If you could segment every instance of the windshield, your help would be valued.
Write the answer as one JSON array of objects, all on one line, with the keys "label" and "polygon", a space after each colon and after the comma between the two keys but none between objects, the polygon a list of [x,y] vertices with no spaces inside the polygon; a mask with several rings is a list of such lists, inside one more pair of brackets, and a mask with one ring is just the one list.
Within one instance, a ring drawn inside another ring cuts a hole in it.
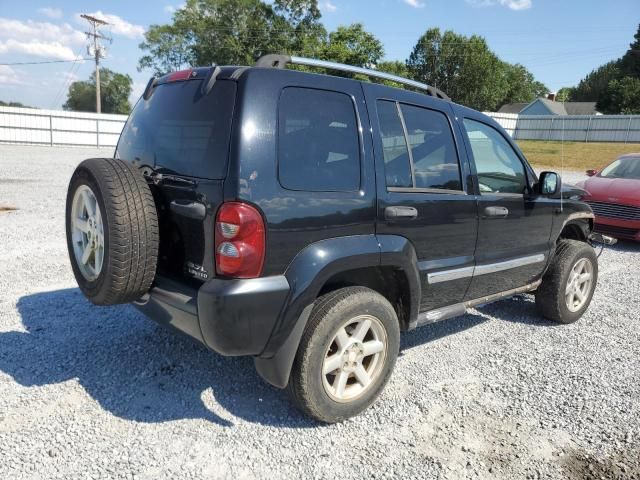
[{"label": "windshield", "polygon": [[603,169],[600,175],[601,177],[610,178],[640,179],[640,157],[632,157],[630,158],[622,158],[618,159]]},{"label": "windshield", "polygon": [[201,91],[201,81],[191,80],[159,85],[148,100],[140,99],[130,116],[121,135],[115,156],[124,160],[139,162],[143,165],[153,166],[157,171],[213,179],[224,178],[226,174],[232,115],[235,101],[235,82],[223,80],[217,81],[211,91],[204,96]]}]

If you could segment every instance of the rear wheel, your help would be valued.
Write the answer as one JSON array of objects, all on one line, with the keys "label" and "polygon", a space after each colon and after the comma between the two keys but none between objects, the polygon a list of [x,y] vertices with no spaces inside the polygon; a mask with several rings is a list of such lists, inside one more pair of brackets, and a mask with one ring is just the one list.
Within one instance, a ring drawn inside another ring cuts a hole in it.
[{"label": "rear wheel", "polygon": [[575,322],[584,314],[592,299],[597,281],[598,271],[597,257],[592,247],[584,242],[573,240],[561,240],[557,246],[555,258],[536,293],[536,305],[540,313],[548,319],[567,324]]},{"label": "rear wheel", "polygon": [[68,252],[76,280],[83,293],[91,302],[101,305],[110,305],[134,301],[148,291],[155,276],[159,241],[157,214],[152,194],[143,176],[136,168],[125,162],[115,159],[87,159],[76,168],[69,185],[66,208],[66,225]]},{"label": "rear wheel", "polygon": [[396,314],[390,303],[378,293],[364,287],[348,287],[330,293],[317,300],[302,338],[293,367],[288,387],[291,398],[301,411],[318,420],[328,423],[334,423],[356,415],[372,404],[384,387],[393,369],[399,348],[399,326]]}]

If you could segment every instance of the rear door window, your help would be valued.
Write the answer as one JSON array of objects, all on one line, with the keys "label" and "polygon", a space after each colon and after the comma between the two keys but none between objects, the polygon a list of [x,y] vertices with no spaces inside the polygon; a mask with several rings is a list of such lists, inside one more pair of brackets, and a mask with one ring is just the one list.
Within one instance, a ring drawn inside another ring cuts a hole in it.
[{"label": "rear door window", "polygon": [[408,141],[411,150],[413,163],[415,187],[427,189],[462,190],[460,168],[452,131],[447,118],[443,113],[433,110],[409,105],[401,104],[401,108],[406,126]]},{"label": "rear door window", "polygon": [[357,118],[352,98],[345,94],[330,91],[293,87],[284,88],[280,98],[278,117],[278,169],[279,181],[283,187],[291,190],[314,191],[352,191],[360,189],[360,148]]},{"label": "rear door window", "polygon": [[120,138],[115,156],[126,160],[138,161],[142,164],[153,166],[157,171],[211,179],[220,179],[226,176],[230,135],[236,92],[236,82],[221,80],[217,81],[211,91],[206,96],[201,93],[202,80],[190,80],[159,85],[148,100],[140,99],[127,122]]}]

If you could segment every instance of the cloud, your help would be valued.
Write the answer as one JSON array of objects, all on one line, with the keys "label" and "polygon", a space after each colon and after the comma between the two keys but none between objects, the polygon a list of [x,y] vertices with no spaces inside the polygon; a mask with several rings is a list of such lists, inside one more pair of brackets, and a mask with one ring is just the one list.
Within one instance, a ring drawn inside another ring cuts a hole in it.
[{"label": "cloud", "polygon": [[22,21],[4,18],[0,18],[0,54],[15,53],[64,60],[72,60],[76,58],[76,53],[85,42],[85,35],[80,31],[76,30],[68,24],[57,25],[48,22]]},{"label": "cloud", "polygon": [[57,42],[43,42],[37,41],[21,42],[13,39],[5,41],[0,41],[0,54],[16,53],[62,60],[72,60],[76,59],[76,55],[72,49]]},{"label": "cloud", "polygon": [[[101,10],[88,14],[111,24],[103,27],[114,34],[124,36],[128,38],[135,39],[142,37],[145,31],[144,26],[133,24],[114,14],[107,14],[100,11]],[[79,16],[81,14],[76,14],[76,20],[80,23],[86,23],[86,21]]]},{"label": "cloud", "polygon": [[63,14],[63,11],[58,8],[44,7],[38,9],[38,12],[43,15],[53,19],[58,19],[62,18]]},{"label": "cloud", "polygon": [[414,8],[422,8],[426,5],[425,4],[423,1],[419,0],[403,0],[406,4]]},{"label": "cloud", "polygon": [[532,7],[532,0],[466,0],[469,4],[475,7],[490,7],[498,5],[504,6],[512,10],[523,10],[528,9]]},{"label": "cloud", "polygon": [[328,0],[322,4],[322,9],[326,10],[328,12],[334,12],[337,10],[337,6],[330,1]]},{"label": "cloud", "polygon": [[5,85],[20,85],[23,83],[18,72],[13,69],[9,66],[4,65],[0,65],[0,84]]}]

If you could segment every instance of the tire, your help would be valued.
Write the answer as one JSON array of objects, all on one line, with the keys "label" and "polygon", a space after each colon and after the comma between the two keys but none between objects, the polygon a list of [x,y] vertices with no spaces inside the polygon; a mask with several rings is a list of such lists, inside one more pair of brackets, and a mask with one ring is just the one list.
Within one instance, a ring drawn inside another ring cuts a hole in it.
[{"label": "tire", "polygon": [[[535,295],[537,309],[541,315],[548,319],[564,324],[574,323],[584,314],[592,299],[597,282],[598,272],[598,263],[594,249],[587,243],[575,240],[561,240],[558,244],[553,262],[544,276],[541,284],[538,288]],[[588,273],[582,266],[590,270],[591,278],[588,285],[579,282],[588,277],[580,276],[576,278],[577,282],[569,283],[575,276],[574,269]],[[575,294],[576,286],[582,293],[583,300]]]},{"label": "tire", "polygon": [[136,300],[148,291],[155,277],[157,262],[159,240],[157,212],[150,188],[139,170],[127,163],[117,159],[100,158],[84,160],[75,170],[70,181],[66,203],[66,230],[68,251],[74,275],[83,294],[95,305],[112,305],[126,303]]},{"label": "tire", "polygon": [[[399,324],[395,311],[386,298],[374,291],[363,287],[347,287],[329,293],[317,299],[303,334],[294,362],[287,389],[290,397],[299,410],[311,417],[324,423],[335,423],[357,415],[373,403],[385,386],[391,374],[398,354],[400,341]],[[338,360],[339,367],[328,374],[323,373],[324,368],[331,369],[329,359]],[[337,336],[339,330],[349,336],[340,336],[347,348],[341,348]],[[370,326],[361,342],[356,335],[365,331],[368,320]],[[339,378],[343,379],[347,375],[346,386],[341,390]],[[362,378],[371,379],[365,388]],[[376,353],[365,355],[369,350]],[[363,377],[362,368],[368,376]]]}]

